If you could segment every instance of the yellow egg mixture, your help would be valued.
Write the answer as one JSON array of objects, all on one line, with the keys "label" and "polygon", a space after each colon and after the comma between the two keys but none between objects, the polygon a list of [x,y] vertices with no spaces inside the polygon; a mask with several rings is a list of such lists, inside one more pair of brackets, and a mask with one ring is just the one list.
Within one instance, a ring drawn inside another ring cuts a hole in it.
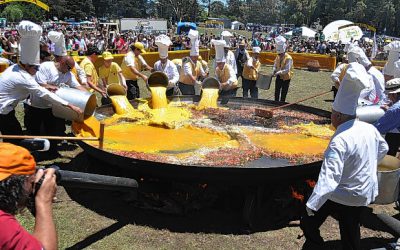
[{"label": "yellow egg mixture", "polygon": [[[239,148],[240,142],[232,138],[228,133],[206,128],[199,128],[191,125],[191,110],[186,107],[177,107],[168,103],[165,93],[166,87],[152,87],[151,109],[146,100],[141,99],[137,110],[132,106],[125,96],[112,96],[111,100],[116,113],[113,117],[104,120],[106,127],[104,137],[104,150],[136,152],[169,155],[180,157],[190,157],[192,152],[203,149],[213,150],[225,148]],[[273,152],[288,154],[317,155],[322,155],[329,142],[327,138],[331,133],[326,131],[326,125],[301,124],[291,127],[284,128],[295,130],[300,128],[304,133],[271,133],[245,129],[243,133],[254,146]],[[99,121],[93,117],[89,117],[82,123],[73,123],[73,130],[77,136],[99,136]],[[204,89],[197,109],[212,108],[217,108],[218,89]],[[130,122],[117,123],[122,118],[131,118]],[[93,141],[89,144],[96,145]]]}]

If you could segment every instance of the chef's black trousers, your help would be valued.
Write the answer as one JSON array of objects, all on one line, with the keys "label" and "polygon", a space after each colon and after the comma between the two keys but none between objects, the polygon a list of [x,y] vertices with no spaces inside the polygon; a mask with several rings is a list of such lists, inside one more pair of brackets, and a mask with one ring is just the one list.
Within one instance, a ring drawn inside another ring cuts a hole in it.
[{"label": "chef's black trousers", "polygon": [[126,80],[127,88],[127,99],[130,100],[141,97],[140,96],[140,92],[137,80]]},{"label": "chef's black trousers", "polygon": [[250,91],[250,95],[252,99],[253,98],[257,99],[258,97],[258,89],[256,85],[256,80],[251,80],[242,78],[243,80],[242,79],[243,97],[247,99]]},{"label": "chef's black trousers", "polygon": [[277,75],[275,83],[275,101],[278,101],[285,102],[289,87],[290,83],[290,78],[289,80],[285,80],[281,79],[280,75]]},{"label": "chef's black trousers", "polygon": [[342,249],[351,250],[361,249],[360,246],[360,215],[363,207],[346,206],[329,200],[312,216],[308,216],[306,212],[301,219],[300,226],[304,233],[306,240],[303,246],[303,249],[314,249],[316,250],[323,249],[324,243],[319,230],[320,227],[329,215],[334,215],[338,219],[340,230]]},{"label": "chef's black trousers", "polygon": [[[24,123],[26,128],[29,135],[38,135],[61,136],[65,136],[65,120],[60,118],[55,117],[52,113],[52,108],[47,108],[45,109],[33,107],[29,105],[25,105],[25,110]],[[61,141],[57,140],[50,140],[50,146],[51,150],[56,150],[57,144]]]},{"label": "chef's black trousers", "polygon": [[184,95],[195,95],[195,90],[194,85],[190,85],[182,83],[183,82],[178,82],[178,86],[183,96]]},{"label": "chef's black trousers", "polygon": [[[15,115],[15,111],[14,110],[5,115],[1,114],[0,115],[0,130],[1,134],[6,135],[22,135],[22,129],[21,125],[17,119]],[[7,139],[3,139],[3,142],[7,142],[15,144],[19,144],[20,140]]]}]

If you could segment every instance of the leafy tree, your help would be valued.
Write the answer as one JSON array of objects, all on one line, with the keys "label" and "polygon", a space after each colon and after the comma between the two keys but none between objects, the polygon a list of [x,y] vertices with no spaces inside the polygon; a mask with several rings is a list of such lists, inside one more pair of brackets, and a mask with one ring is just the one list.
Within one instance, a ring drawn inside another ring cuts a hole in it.
[{"label": "leafy tree", "polygon": [[215,1],[211,3],[210,8],[210,15],[208,16],[217,17],[222,17],[224,14],[225,16],[226,10],[223,2],[219,1]]},{"label": "leafy tree", "polygon": [[21,5],[15,4],[8,4],[1,13],[1,16],[7,19],[8,21],[13,22],[17,22],[21,21],[24,15]]}]

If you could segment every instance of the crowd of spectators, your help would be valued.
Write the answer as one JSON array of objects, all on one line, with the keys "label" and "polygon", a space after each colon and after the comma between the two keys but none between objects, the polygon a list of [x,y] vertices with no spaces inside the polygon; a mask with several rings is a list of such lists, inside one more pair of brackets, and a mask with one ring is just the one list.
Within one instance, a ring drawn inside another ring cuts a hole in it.
[{"label": "crowd of spectators", "polygon": [[[91,27],[89,30],[82,27],[73,27],[62,25],[60,26],[44,27],[44,31],[41,39],[42,46],[47,46],[50,52],[54,52],[54,45],[47,37],[48,31],[53,30],[62,31],[65,35],[67,49],[71,55],[84,55],[90,45],[94,45],[101,51],[109,51],[115,54],[123,54],[128,52],[129,45],[135,42],[139,42],[143,43],[146,50],[152,52],[157,50],[155,43],[155,39],[156,35],[139,33],[132,31],[122,33],[110,32],[103,27]],[[341,42],[330,42],[324,41],[324,37],[310,37],[312,38],[292,37],[288,38],[288,52],[299,53],[305,53],[326,54],[337,57],[340,62],[345,52],[345,45]],[[235,33],[229,40],[230,46],[235,49],[239,42],[244,40],[248,49],[256,46],[260,47],[263,51],[275,52],[276,46],[273,37],[277,35],[266,32],[253,32],[252,37],[245,37]],[[19,37],[17,31],[10,30],[2,32],[0,48],[0,53],[13,60],[17,58],[19,47]],[[177,36],[172,28],[168,33],[171,38],[172,43],[171,50],[183,50],[190,49],[190,39],[184,34]],[[216,39],[220,39],[220,34],[216,34],[211,32],[207,32],[200,35],[200,48],[211,48],[211,40]],[[372,50],[373,44],[362,39],[359,43],[369,57],[372,55]],[[378,55],[382,54],[379,59],[386,59],[383,52],[384,40],[379,40],[378,47]],[[282,29],[282,33],[287,30]]]}]

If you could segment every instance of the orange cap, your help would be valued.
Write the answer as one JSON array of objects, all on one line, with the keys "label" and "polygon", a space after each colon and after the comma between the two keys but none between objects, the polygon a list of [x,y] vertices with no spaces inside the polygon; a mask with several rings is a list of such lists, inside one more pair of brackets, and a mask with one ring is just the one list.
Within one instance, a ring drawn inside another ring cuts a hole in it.
[{"label": "orange cap", "polygon": [[0,143],[0,181],[5,179],[12,175],[31,175],[35,173],[36,162],[35,162],[34,158],[27,149],[8,143]]}]

